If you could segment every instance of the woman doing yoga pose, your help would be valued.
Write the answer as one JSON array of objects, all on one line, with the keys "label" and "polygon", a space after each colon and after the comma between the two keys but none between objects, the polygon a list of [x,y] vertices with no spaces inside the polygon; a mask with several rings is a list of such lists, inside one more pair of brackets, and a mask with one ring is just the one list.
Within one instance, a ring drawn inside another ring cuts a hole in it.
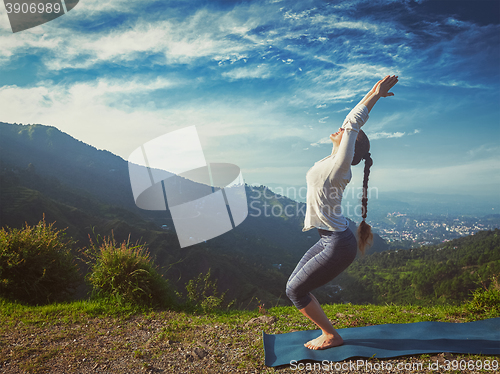
[{"label": "woman doing yoga pose", "polygon": [[[343,340],[333,326],[316,299],[310,292],[332,280],[350,265],[355,259],[358,247],[362,252],[372,244],[373,238],[370,226],[365,222],[367,209],[367,187],[369,171],[372,161],[369,151],[369,140],[361,129],[367,120],[369,113],[379,98],[393,96],[389,91],[398,81],[398,76],[386,76],[376,84],[353,110],[348,115],[339,131],[329,136],[334,146],[330,155],[315,163],[306,175],[307,185],[307,207],[303,232],[317,227],[321,239],[306,252],[289,278],[286,290],[287,295],[299,310],[322,330],[322,334],[317,338],[306,343],[305,346],[311,349],[324,349],[344,344]],[[358,243],[341,211],[341,203],[343,192],[352,177],[350,166],[358,164],[361,159],[365,159],[362,206],[362,221],[358,228]]]}]

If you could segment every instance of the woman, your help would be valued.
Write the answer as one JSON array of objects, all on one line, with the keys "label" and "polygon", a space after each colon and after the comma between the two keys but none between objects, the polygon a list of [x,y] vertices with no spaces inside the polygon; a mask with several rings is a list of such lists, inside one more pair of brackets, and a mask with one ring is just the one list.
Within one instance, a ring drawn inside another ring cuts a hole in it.
[{"label": "woman", "polygon": [[367,188],[369,169],[372,163],[369,151],[369,140],[360,128],[367,121],[369,113],[379,98],[393,96],[389,91],[398,81],[398,76],[386,76],[376,84],[353,110],[348,115],[339,131],[330,135],[333,146],[332,154],[317,162],[307,173],[307,207],[303,232],[317,227],[321,238],[314,246],[307,251],[289,278],[286,291],[287,295],[301,313],[311,320],[322,330],[322,335],[304,344],[309,349],[324,349],[344,344],[342,338],[334,328],[315,297],[309,292],[332,280],[353,262],[356,256],[358,245],[355,237],[349,227],[347,219],[342,215],[341,208],[342,194],[351,177],[350,165],[359,163],[361,159],[365,159],[364,179],[363,184],[362,214],[363,220],[358,229],[359,248],[364,253],[365,248],[371,245],[372,240],[371,227],[365,222],[367,201]]}]

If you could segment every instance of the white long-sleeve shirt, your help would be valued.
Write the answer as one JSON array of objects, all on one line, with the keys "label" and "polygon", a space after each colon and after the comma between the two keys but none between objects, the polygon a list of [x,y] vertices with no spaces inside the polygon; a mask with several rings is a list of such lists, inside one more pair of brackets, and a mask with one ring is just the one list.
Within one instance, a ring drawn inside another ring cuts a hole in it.
[{"label": "white long-sleeve shirt", "polygon": [[316,227],[317,228],[332,231],[344,231],[349,227],[347,219],[342,215],[341,203],[344,190],[352,177],[351,169],[351,165],[354,154],[356,138],[360,129],[366,122],[369,116],[369,110],[365,105],[360,103],[349,113],[343,123],[342,127],[344,130],[340,144],[336,153],[330,155],[317,162],[309,170],[306,175],[307,187],[307,207],[303,231],[306,231]]}]

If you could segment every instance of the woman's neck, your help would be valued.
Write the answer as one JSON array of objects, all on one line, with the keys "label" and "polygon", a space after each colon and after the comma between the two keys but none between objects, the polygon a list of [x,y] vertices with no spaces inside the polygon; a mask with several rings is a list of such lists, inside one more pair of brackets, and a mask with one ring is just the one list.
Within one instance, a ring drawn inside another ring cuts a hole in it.
[{"label": "woman's neck", "polygon": [[335,155],[338,151],[339,147],[337,144],[333,144],[331,155]]}]

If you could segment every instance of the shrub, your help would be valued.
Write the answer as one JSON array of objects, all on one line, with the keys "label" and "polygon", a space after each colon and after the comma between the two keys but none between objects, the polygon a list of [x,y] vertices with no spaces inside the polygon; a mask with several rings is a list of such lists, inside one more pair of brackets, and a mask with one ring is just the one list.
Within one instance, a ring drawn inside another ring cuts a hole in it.
[{"label": "shrub", "polygon": [[104,238],[103,243],[98,247],[91,242],[91,246],[86,252],[91,270],[86,278],[93,288],[94,296],[98,298],[112,299],[121,304],[129,303],[137,306],[156,307],[154,306],[169,307],[173,305],[173,298],[168,281],[161,276],[152,263],[149,252],[145,246],[140,244],[132,246],[128,241],[117,246],[113,238]]},{"label": "shrub", "polygon": [[[200,273],[196,278],[189,280],[186,286],[188,305],[186,307],[208,313],[218,310],[223,309],[223,305],[226,292],[219,296],[217,290],[217,280],[211,280],[211,270],[210,268],[206,274]],[[232,306],[233,302],[224,307],[227,309]]]},{"label": "shrub", "polygon": [[472,312],[481,312],[490,311],[496,313],[500,312],[500,284],[497,277],[493,277],[491,282],[489,288],[485,289],[477,288],[473,293],[473,299],[467,303],[467,308]]},{"label": "shrub", "polygon": [[72,287],[76,286],[79,281],[78,271],[71,250],[72,240],[64,240],[64,232],[53,228],[54,223],[47,225],[44,218],[37,225],[32,227],[28,225],[23,229],[1,228],[0,233],[0,295],[11,300],[16,300],[34,305],[66,300],[71,296]]}]

